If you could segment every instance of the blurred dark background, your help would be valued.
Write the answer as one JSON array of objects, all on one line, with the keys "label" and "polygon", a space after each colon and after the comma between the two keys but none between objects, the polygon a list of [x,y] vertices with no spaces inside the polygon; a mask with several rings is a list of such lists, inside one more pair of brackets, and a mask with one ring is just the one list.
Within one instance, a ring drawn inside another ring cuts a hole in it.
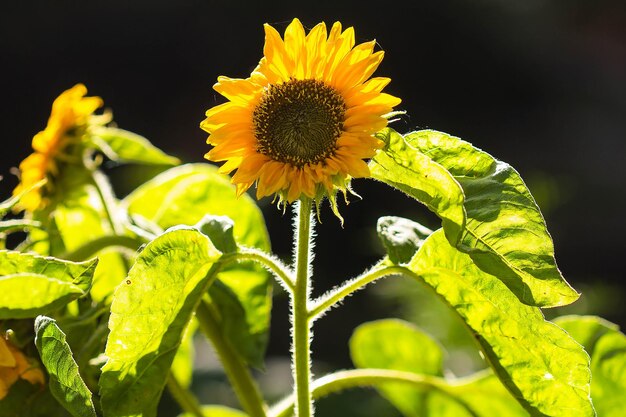
[{"label": "blurred dark background", "polygon": [[[281,32],[295,16],[308,28],[323,20],[329,25],[337,20],[356,29],[357,43],[376,38],[386,57],[376,74],[393,78],[387,91],[404,99],[399,108],[407,113],[392,127],[401,132],[428,127],[454,134],[514,166],[524,178],[542,209],[555,243],[557,260],[565,278],[584,295],[571,307],[546,312],[547,317],[571,312],[597,314],[626,327],[624,256],[626,224],[626,3],[621,0],[432,1],[403,2],[312,2],[306,7],[296,3],[257,3],[189,0],[168,2],[156,0],[127,2],[29,1],[5,3],[0,7],[0,140],[4,147],[0,155],[0,200],[8,196],[17,182],[10,170],[29,154],[31,137],[45,126],[52,101],[60,92],[79,82],[86,83],[90,94],[101,96],[120,127],[142,134],[164,150],[190,163],[204,160],[206,134],[197,127],[207,109],[224,101],[211,88],[218,75],[247,77],[262,55],[263,23],[270,23]],[[316,295],[371,266],[383,252],[375,237],[376,219],[383,215],[405,216],[435,229],[439,221],[420,205],[373,181],[357,180],[352,184],[363,200],[354,199],[341,210],[346,220],[343,229],[326,206],[318,230],[315,291]],[[392,283],[359,293],[315,325],[314,359],[329,369],[351,366],[346,346],[352,328],[362,322],[382,317],[399,316],[420,319],[435,330],[441,326],[426,304],[405,306],[402,295],[408,292]],[[276,254],[288,260],[291,250],[291,219],[265,200],[261,201]],[[268,356],[281,357],[288,354],[287,303],[278,293]],[[132,187],[131,170],[111,169],[120,197]]]}]

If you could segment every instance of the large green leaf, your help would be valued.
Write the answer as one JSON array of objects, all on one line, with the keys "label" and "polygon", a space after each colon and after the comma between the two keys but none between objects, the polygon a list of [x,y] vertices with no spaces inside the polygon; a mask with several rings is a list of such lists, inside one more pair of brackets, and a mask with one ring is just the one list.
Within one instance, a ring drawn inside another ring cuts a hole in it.
[{"label": "large green leaf", "polygon": [[539,309],[521,303],[498,278],[484,272],[476,266],[470,256],[452,248],[440,229],[428,237],[409,265],[416,278],[429,286],[455,310],[471,330],[487,360],[504,385],[533,416],[595,416],[590,399],[590,382],[589,357],[579,344],[560,328],[545,320]]},{"label": "large green leaf", "polygon": [[427,156],[419,152],[407,144],[401,135],[388,127],[376,135],[387,143],[383,152],[379,152],[370,162],[369,166],[372,178],[388,184],[392,186],[423,203],[432,211],[442,218],[445,232],[451,242],[456,242],[465,226],[464,195],[461,187],[450,172]]},{"label": "large green leaf", "polygon": [[169,230],[148,244],[138,256],[126,279],[115,290],[109,323],[110,332],[105,351],[108,360],[102,370],[100,389],[102,408],[105,417],[155,416],[157,404],[184,331],[197,305],[210,283],[209,270],[221,255],[206,236],[193,228],[180,227]]},{"label": "large green leaf", "polygon": [[52,311],[61,307],[70,301],[85,295],[90,289],[94,272],[98,263],[97,259],[79,263],[31,254],[12,251],[0,250],[0,319],[17,318],[29,318]]},{"label": "large green leaf", "polygon": [[[529,415],[491,373],[481,372],[461,379],[443,380],[436,386],[425,384],[419,387],[400,382],[392,383],[381,383],[377,387],[388,400],[393,404],[407,417],[520,417]],[[350,341],[350,350],[353,361],[357,367],[366,368],[395,370],[430,376],[441,376],[443,372],[442,364],[443,352],[437,343],[413,325],[399,320],[381,320],[360,325],[355,331]]]},{"label": "large green leaf", "polygon": [[594,316],[563,316],[554,321],[562,327],[574,338],[583,345],[591,357],[591,369],[593,377],[591,383],[591,394],[595,408],[599,416],[606,417],[622,417],[626,408],[626,337],[615,324]]},{"label": "large green leaf", "polygon": [[[576,300],[579,296],[563,278],[556,264],[553,244],[542,215],[533,198],[520,176],[511,166],[474,147],[469,143],[444,133],[428,130],[412,132],[402,137],[390,129],[383,131],[388,137],[389,144],[384,153],[380,152],[371,162],[372,176],[392,185],[424,203],[443,219],[443,227],[450,243],[465,253],[469,253],[476,264],[485,271],[498,277],[526,304],[545,307],[550,307],[568,304]],[[443,206],[443,211],[429,201],[448,201],[450,192],[447,188],[440,187],[431,199],[424,199],[419,193],[427,183],[441,184],[439,178],[429,174],[441,169],[448,173],[462,189],[465,218],[463,223],[457,220],[451,223],[448,204]],[[429,169],[408,172],[406,166],[427,165]],[[410,175],[422,177],[419,182]],[[426,157],[430,165],[423,162]]]},{"label": "large green leaf", "polygon": [[[409,323],[399,320],[388,319],[363,324],[355,330],[350,340],[350,353],[355,366],[363,368],[389,369],[438,376],[442,376],[442,368],[443,352],[438,343]],[[385,383],[378,387],[386,398],[393,404],[406,416],[422,417],[426,407],[424,401],[428,399],[428,393],[402,383]]]},{"label": "large green leaf", "polygon": [[[123,202],[131,216],[140,216],[164,229],[177,224],[195,225],[207,228],[219,216],[226,216],[234,222],[232,230],[222,230],[224,242],[228,241],[228,234],[232,234],[239,245],[269,250],[269,239],[262,213],[253,200],[247,195],[237,197],[233,186],[226,177],[218,173],[216,167],[206,164],[189,164],[170,169],[144,184],[128,196]],[[268,273],[260,267],[250,263],[238,263],[230,266],[217,277],[224,286],[211,288],[211,295],[221,316],[228,318],[223,323],[225,334],[233,348],[249,363],[257,367],[261,366],[267,344],[271,309],[271,284]],[[223,239],[218,236],[210,236],[217,242]],[[233,314],[234,310],[244,314]],[[228,251],[235,248],[223,248]]]},{"label": "large green leaf", "polygon": [[206,215],[227,216],[234,221],[234,234],[236,241],[240,244],[265,250],[269,250],[269,239],[262,213],[253,200],[247,194],[237,198],[234,188],[228,178],[218,173],[214,166],[207,164],[186,164],[168,170],[142,185],[124,199],[122,203],[127,209],[130,215],[139,215],[165,229],[180,224],[194,225]]},{"label": "large green leaf", "polygon": [[52,394],[74,417],[97,417],[92,399],[92,394],[80,376],[78,367],[73,357],[65,335],[51,318],[43,316],[38,316],[35,322],[35,332],[36,336],[35,343],[40,354],[41,359],[49,374],[49,387]]},{"label": "large green leaf", "polygon": [[108,157],[114,161],[127,162],[156,165],[176,165],[180,163],[178,159],[165,153],[161,150],[153,145],[149,140],[137,134],[122,129],[109,127],[99,127],[93,130],[91,139],[94,145]]}]

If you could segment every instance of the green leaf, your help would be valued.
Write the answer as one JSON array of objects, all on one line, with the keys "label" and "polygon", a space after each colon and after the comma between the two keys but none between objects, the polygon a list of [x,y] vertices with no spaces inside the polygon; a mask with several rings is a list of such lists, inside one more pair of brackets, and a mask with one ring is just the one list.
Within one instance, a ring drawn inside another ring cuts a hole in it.
[{"label": "green leaf", "polygon": [[132,132],[116,128],[108,127],[100,127],[92,133],[94,133],[91,139],[95,146],[113,161],[128,162],[155,165],[177,165],[181,162],[178,158],[168,155],[158,148],[153,145],[149,140],[139,135]]},{"label": "green leaf", "polygon": [[[99,172],[90,173],[85,167],[74,165],[66,165],[63,171],[63,175],[56,184],[57,191],[53,199],[43,212],[36,212],[37,218],[45,227],[46,231],[31,231],[31,239],[47,242],[47,248],[40,245],[34,248],[37,252],[50,254],[57,257],[61,257],[105,236],[112,236],[118,232],[108,220],[109,215],[115,217],[115,213],[109,213],[103,203],[102,196],[113,212],[118,205],[107,179]],[[122,255],[118,252],[109,249],[96,254],[101,260],[95,275],[91,294],[95,301],[100,301],[109,296],[115,287],[126,276],[127,270]]]},{"label": "green leaf", "polygon": [[626,409],[626,335],[619,331],[618,326],[598,317],[590,316],[566,316],[555,319],[555,323],[562,327],[574,338],[583,345],[591,357],[591,369],[593,377],[591,383],[591,394],[594,406],[598,415],[604,417],[621,417]]},{"label": "green leaf", "polygon": [[0,319],[17,318],[31,318],[41,314],[45,314],[61,307],[70,301],[85,295],[90,289],[94,272],[98,263],[97,259],[79,263],[31,254],[12,251],[0,250]]},{"label": "green leaf", "polygon": [[556,264],[553,244],[542,215],[533,198],[518,173],[509,165],[494,158],[461,139],[443,133],[430,130],[411,132],[403,137],[391,129],[385,129],[378,136],[388,142],[385,150],[377,154],[370,163],[371,176],[392,186],[425,204],[442,219],[442,224],[447,238],[454,247],[471,255],[475,263],[483,270],[498,277],[526,304],[544,307],[551,307],[568,304],[576,300],[579,295],[563,278]]},{"label": "green leaf", "polygon": [[110,332],[105,351],[108,360],[102,370],[100,385],[101,400],[104,417],[135,416],[151,417],[156,415],[156,407],[185,328],[202,296],[206,291],[211,279],[209,270],[221,255],[206,236],[193,228],[179,227],[169,230],[148,244],[138,256],[126,279],[115,290],[109,323]]},{"label": "green leaf", "polygon": [[[499,381],[490,373],[480,372],[472,376],[448,381],[444,380],[436,387],[427,385],[419,387],[400,382],[379,384],[376,388],[407,417],[519,417],[526,416],[527,412],[521,407]],[[412,324],[397,320],[387,319],[364,324],[358,327],[350,340],[350,351],[352,359],[357,367],[394,370],[410,372],[420,375],[441,376],[443,372],[442,364],[443,352],[439,344]]]},{"label": "green leaf", "polygon": [[369,166],[372,178],[383,182],[403,192],[426,205],[429,209],[442,218],[445,232],[451,242],[456,242],[465,226],[464,197],[461,187],[452,175],[443,167],[407,144],[401,135],[392,129],[388,128],[378,133],[378,137],[386,142],[385,150],[379,153],[370,161]]},{"label": "green leaf", "polygon": [[8,395],[0,401],[0,417],[69,417],[70,415],[59,403],[52,395],[49,389],[42,390],[38,385],[31,385],[27,380],[19,379],[11,387]]},{"label": "green leaf", "polygon": [[74,417],[95,417],[96,415],[91,393],[79,374],[79,369],[73,358],[71,350],[66,341],[66,337],[53,319],[43,316],[38,316],[35,322],[35,332],[36,336],[35,343],[40,354],[41,359],[49,374],[49,387],[52,394]]},{"label": "green leaf", "polygon": [[245,194],[237,198],[234,187],[226,176],[219,174],[214,166],[206,164],[186,164],[168,170],[140,186],[123,200],[122,204],[131,215],[139,215],[165,229],[180,224],[193,225],[197,223],[206,215],[227,216],[234,221],[234,238],[239,244],[264,250],[269,250],[269,238],[262,213],[253,200]]},{"label": "green leaf", "polygon": [[[465,408],[467,416],[472,415],[482,417],[524,417],[528,416],[528,412],[522,407],[506,389],[502,383],[492,373],[480,372],[469,377],[464,378],[456,383],[453,381],[447,389],[447,392],[461,404]],[[446,402],[446,410],[448,414],[439,413],[439,410],[435,407],[429,407],[430,417],[441,417],[445,416],[454,417],[461,417],[458,413],[453,412],[453,409],[449,408],[450,400]],[[567,413],[562,416],[570,416]]]},{"label": "green leaf", "polygon": [[[354,331],[349,343],[352,360],[357,367],[364,368],[390,369],[438,376],[442,375],[442,368],[443,352],[439,344],[417,328],[409,323],[400,320],[388,319],[363,324]],[[403,383],[385,383],[378,387],[384,396],[406,416],[422,416],[427,398],[427,393]]]},{"label": "green leaf", "polygon": [[[202,412],[204,417],[248,417],[244,412],[227,407],[218,405],[206,405],[201,407]],[[189,413],[184,413],[179,415],[179,417],[197,417],[193,414]]]},{"label": "green leaf", "polygon": [[405,218],[390,216],[386,216],[378,219],[377,228],[378,235],[386,250],[390,260],[396,264],[405,263],[409,261],[420,247],[424,239],[432,233],[432,231],[418,223]]},{"label": "green leaf", "polygon": [[479,269],[469,256],[451,247],[441,230],[428,237],[409,265],[417,280],[430,286],[463,320],[472,331],[484,355],[504,385],[533,416],[567,416],[574,415],[583,416],[595,416],[590,399],[590,382],[589,357],[579,344],[560,328],[545,320],[539,308],[522,304],[499,279]]},{"label": "green leaf", "polygon": [[[189,164],[173,168],[145,183],[127,197],[123,202],[132,216],[140,216],[162,228],[167,228],[177,224],[195,225],[209,235],[216,245],[226,252],[233,250],[231,234],[238,245],[269,251],[269,238],[262,213],[252,198],[245,194],[238,198],[228,178],[218,173],[214,166],[206,164]],[[261,367],[267,344],[270,321],[272,288],[269,273],[253,263],[234,263],[218,275],[218,280],[228,288],[211,289],[210,295],[214,300],[221,316],[228,318],[223,323],[225,335],[238,354],[250,364]],[[232,232],[224,219],[219,216],[226,216],[233,221]]]},{"label": "green leaf", "polygon": [[183,333],[180,346],[179,346],[172,364],[171,371],[178,382],[183,388],[189,388],[192,382],[195,352],[193,341],[198,325],[197,320],[194,319],[190,320]]},{"label": "green leaf", "polygon": [[450,240],[458,249],[469,254],[481,269],[500,278],[526,304],[544,307],[551,307],[568,304],[576,300],[579,296],[562,277],[555,260],[553,243],[540,210],[519,174],[509,165],[474,147],[469,143],[451,135],[431,130],[408,133],[405,138],[409,145],[449,171],[462,187],[465,195],[464,207],[467,215],[465,227],[459,240]]},{"label": "green leaf", "polygon": [[[268,323],[261,319],[270,317],[271,302],[270,297],[264,285],[259,285],[256,279],[256,272],[247,272],[243,270],[223,271],[218,276],[219,280],[209,289],[209,294],[220,315],[220,326],[228,342],[247,363],[258,368],[263,368],[264,353],[268,342]],[[237,288],[236,294],[233,288]]]}]

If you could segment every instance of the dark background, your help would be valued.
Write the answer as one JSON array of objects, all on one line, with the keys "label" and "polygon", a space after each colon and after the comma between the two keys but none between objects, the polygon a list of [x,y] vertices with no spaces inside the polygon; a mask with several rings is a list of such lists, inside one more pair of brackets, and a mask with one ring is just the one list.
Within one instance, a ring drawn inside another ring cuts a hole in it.
[{"label": "dark background", "polygon": [[[17,182],[9,170],[29,154],[31,137],[45,126],[53,98],[79,81],[86,84],[91,95],[101,96],[120,127],[144,135],[161,148],[187,162],[203,161],[206,134],[197,127],[207,109],[224,101],[211,88],[218,75],[247,77],[262,55],[263,37],[262,23],[269,22],[281,32],[295,16],[308,28],[323,20],[330,26],[336,19],[356,29],[357,43],[375,38],[387,55],[376,74],[393,78],[386,91],[404,99],[399,108],[408,113],[392,127],[401,132],[422,128],[438,129],[461,137],[518,169],[540,204],[555,242],[557,260],[567,280],[584,295],[572,308],[561,310],[597,314],[626,326],[624,255],[626,195],[626,3],[622,1],[527,0],[523,1],[414,1],[410,7],[398,2],[319,2],[307,7],[294,3],[257,3],[188,0],[184,1],[87,2],[53,1],[4,3],[0,8],[0,140],[3,146],[0,155],[0,198],[6,198]],[[382,252],[374,233],[377,218],[382,215],[401,215],[437,228],[438,220],[426,210],[396,192],[366,179],[352,183],[364,200],[353,199],[342,211],[346,221],[343,229],[327,208],[323,209],[317,248],[315,294],[319,293],[371,265]],[[350,366],[345,345],[352,328],[363,321],[393,315],[374,293],[364,291],[316,324],[314,359],[340,367]],[[276,253],[287,260],[290,254],[291,219],[265,200],[261,201]],[[287,307],[283,296],[277,298],[269,354],[282,356],[288,353]],[[125,170],[111,171],[121,197],[131,185]]]}]

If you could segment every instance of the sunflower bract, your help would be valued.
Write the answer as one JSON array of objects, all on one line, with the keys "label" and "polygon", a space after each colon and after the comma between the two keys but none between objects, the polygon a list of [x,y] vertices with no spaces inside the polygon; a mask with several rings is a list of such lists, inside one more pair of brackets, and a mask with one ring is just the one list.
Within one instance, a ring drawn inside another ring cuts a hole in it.
[{"label": "sunflower bract", "polygon": [[78,84],[59,95],[53,102],[52,109],[46,128],[33,136],[32,145],[34,152],[22,161],[19,166],[20,174],[20,182],[14,190],[12,195],[18,195],[25,192],[16,206],[19,210],[35,211],[45,205],[41,188],[35,187],[36,184],[45,179],[51,174],[56,174],[56,165],[55,160],[67,145],[71,138],[68,132],[73,129],[84,127],[94,111],[103,105],[102,99],[98,97],[84,97],[87,92],[86,87],[82,84]]}]

